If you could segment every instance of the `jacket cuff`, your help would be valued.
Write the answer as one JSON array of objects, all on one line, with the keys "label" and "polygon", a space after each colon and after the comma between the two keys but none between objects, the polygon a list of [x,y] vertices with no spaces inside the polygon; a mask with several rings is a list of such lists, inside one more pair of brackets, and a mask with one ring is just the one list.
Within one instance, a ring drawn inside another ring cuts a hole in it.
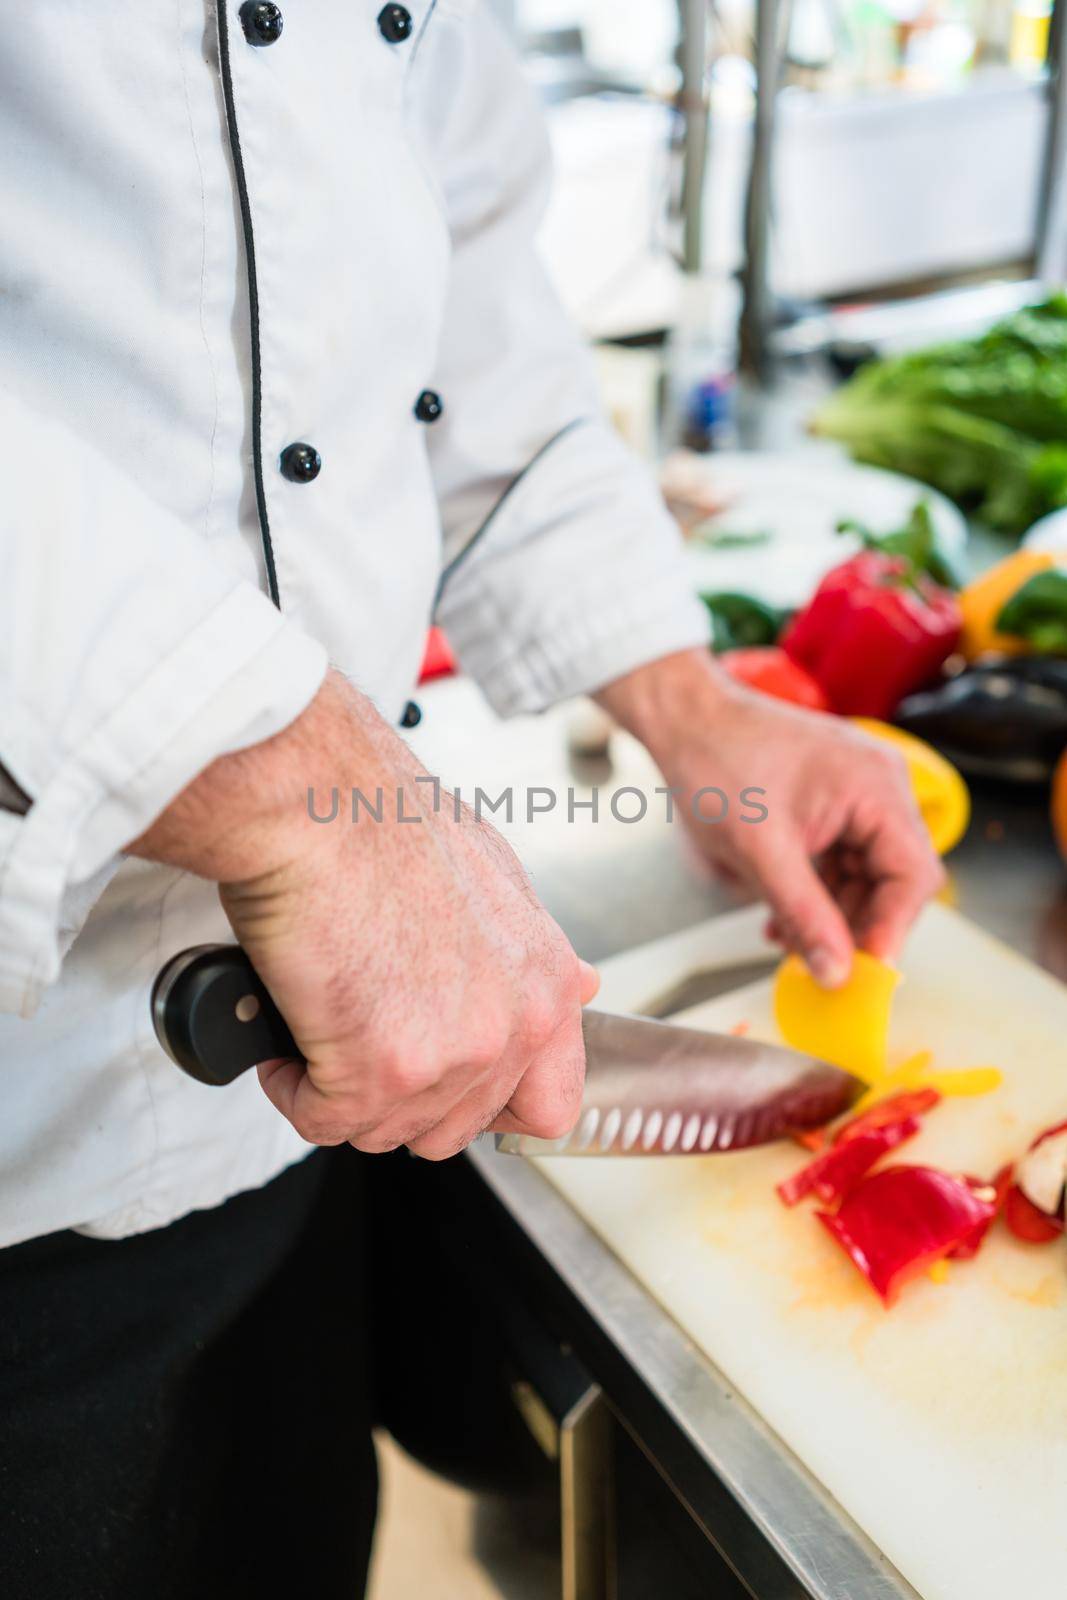
[{"label": "jacket cuff", "polygon": [[46,986],[57,978],[62,958],[119,861],[119,855],[213,759],[271,737],[294,720],[315,695],[328,666],[324,649],[275,610],[250,583],[239,583],[228,592],[54,770],[24,816],[0,811],[0,1010],[32,1015]]},{"label": "jacket cuff", "polygon": [[494,708],[503,715],[537,711],[573,694],[588,692],[665,654],[710,643],[710,622],[706,608],[695,595],[680,536],[650,476],[606,424],[594,419],[565,429],[512,484],[465,551],[449,565],[436,611],[462,664],[480,684]]}]

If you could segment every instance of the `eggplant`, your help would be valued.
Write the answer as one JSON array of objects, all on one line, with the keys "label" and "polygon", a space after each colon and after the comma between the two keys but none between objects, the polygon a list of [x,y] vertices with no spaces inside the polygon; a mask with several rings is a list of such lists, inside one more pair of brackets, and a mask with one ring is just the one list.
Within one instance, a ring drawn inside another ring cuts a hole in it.
[{"label": "eggplant", "polygon": [[1067,747],[1067,660],[1046,656],[1024,655],[988,659],[972,666],[934,688],[912,694],[899,704],[894,721],[934,746],[967,777],[1030,784],[1047,783],[1060,756]]}]

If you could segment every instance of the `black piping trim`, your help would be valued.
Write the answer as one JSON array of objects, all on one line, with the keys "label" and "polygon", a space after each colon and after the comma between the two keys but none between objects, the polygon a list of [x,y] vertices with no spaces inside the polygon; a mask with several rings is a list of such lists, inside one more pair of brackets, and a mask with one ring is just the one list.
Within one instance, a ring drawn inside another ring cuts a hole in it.
[{"label": "black piping trim", "polygon": [[6,767],[0,763],[0,809],[21,816],[27,815],[32,808],[34,802]]},{"label": "black piping trim", "polygon": [[432,16],[436,8],[437,0],[431,0],[420,28],[412,45],[407,64],[409,69],[413,64],[419,47],[425,35]]},{"label": "black piping trim", "polygon": [[262,460],[262,382],[258,285],[249,195],[239,136],[231,71],[227,6],[228,0],[218,0],[217,7],[220,65],[229,140],[241,215],[245,247],[248,285],[252,379],[252,440],[255,493],[270,598],[280,610],[281,604],[267,509]]},{"label": "black piping trim", "polygon": [[465,560],[472,550],[485,536],[501,508],[529,473],[556,444],[575,429],[586,424],[590,419],[580,416],[567,423],[545,442],[515,477],[507,485],[481,524],[465,545],[442,570],[434,601],[434,610],[441,600],[444,590],[455,571]]}]

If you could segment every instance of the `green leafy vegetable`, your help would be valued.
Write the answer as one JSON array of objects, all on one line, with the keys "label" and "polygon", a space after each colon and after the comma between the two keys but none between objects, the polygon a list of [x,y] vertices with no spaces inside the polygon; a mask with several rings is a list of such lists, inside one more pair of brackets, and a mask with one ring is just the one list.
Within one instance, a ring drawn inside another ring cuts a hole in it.
[{"label": "green leafy vegetable", "polygon": [[712,520],[695,529],[689,536],[692,543],[716,549],[741,548],[768,544],[773,538],[773,533],[769,529],[743,530],[733,530],[726,528],[718,528]]},{"label": "green leafy vegetable", "polygon": [[997,631],[1024,638],[1036,652],[1044,654],[1067,654],[1067,572],[1051,569],[1034,576],[1015,592],[1001,610],[996,620]]},{"label": "green leafy vegetable", "polygon": [[738,648],[775,644],[788,618],[788,613],[753,597],[737,592],[704,593],[701,597],[712,618],[713,642],[712,648],[717,652]]},{"label": "green leafy vegetable", "polygon": [[904,527],[886,534],[876,534],[866,525],[855,519],[843,519],[837,523],[837,531],[859,537],[863,547],[906,558],[917,572],[924,572],[946,588],[959,589],[963,581],[946,552],[940,547],[929,503],[924,500],[916,503]]},{"label": "green leafy vegetable", "polygon": [[1059,293],[1042,304],[1016,313],[976,339],[956,341],[870,363],[831,397],[814,419],[814,430],[845,442],[856,459],[916,477],[938,488],[998,530],[1019,534],[1040,516],[1067,504],[1067,294]]}]

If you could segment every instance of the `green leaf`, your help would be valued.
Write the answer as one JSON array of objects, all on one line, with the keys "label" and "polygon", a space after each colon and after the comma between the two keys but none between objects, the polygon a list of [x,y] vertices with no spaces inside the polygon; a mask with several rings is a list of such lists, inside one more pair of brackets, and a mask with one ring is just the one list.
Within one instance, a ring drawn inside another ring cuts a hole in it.
[{"label": "green leaf", "polygon": [[813,420],[814,430],[844,442],[856,459],[915,477],[944,492],[995,528],[1020,535],[1035,519],[1067,503],[1067,337],[1067,296],[1057,293],[1042,304],[1022,310],[975,339],[959,340],[869,363],[829,399]]},{"label": "green leaf", "polygon": [[736,592],[705,593],[701,597],[712,618],[713,636],[713,648],[717,653],[730,649],[775,644],[790,614],[748,595]]},{"label": "green leaf", "polygon": [[962,585],[962,578],[938,540],[929,501],[921,500],[915,504],[906,523],[901,529],[884,534],[876,534],[867,526],[854,519],[842,519],[837,525],[837,532],[857,535],[865,548],[876,550],[888,555],[903,557],[911,563],[914,572],[924,572],[946,588],[959,589]]},{"label": "green leaf", "polygon": [[996,620],[996,630],[1026,640],[1037,654],[1067,654],[1067,572],[1051,569],[1031,577],[1003,606]]}]

